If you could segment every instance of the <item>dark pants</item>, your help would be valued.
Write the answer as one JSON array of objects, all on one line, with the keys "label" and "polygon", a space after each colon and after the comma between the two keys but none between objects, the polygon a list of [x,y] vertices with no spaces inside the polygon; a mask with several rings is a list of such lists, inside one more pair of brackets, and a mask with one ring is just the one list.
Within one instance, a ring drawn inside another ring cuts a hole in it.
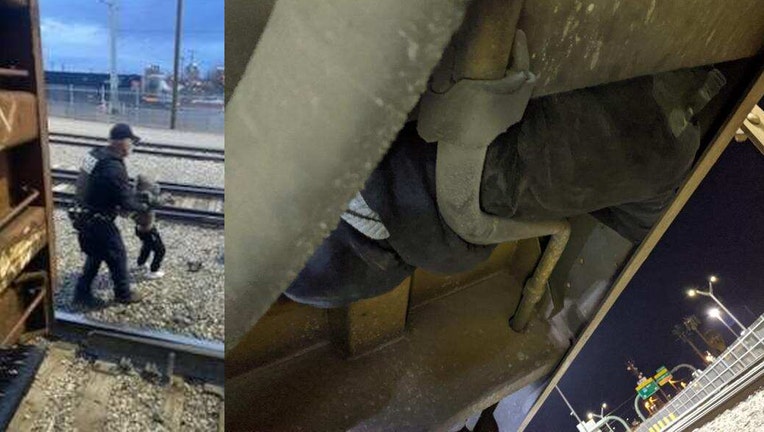
[{"label": "dark pants", "polygon": [[91,295],[91,285],[98,272],[102,262],[106,263],[114,285],[114,293],[116,298],[126,298],[130,296],[129,277],[127,263],[127,253],[119,230],[113,221],[95,218],[83,226],[79,232],[78,237],[81,249],[87,256],[82,275],[78,281],[76,288],[76,296],[83,297]]},{"label": "dark pants", "polygon": [[165,247],[158,231],[155,226],[148,231],[141,231],[137,227],[135,233],[141,241],[142,245],[138,259],[136,263],[140,266],[146,263],[151,253],[153,252],[153,257],[150,268],[152,272],[158,271],[165,254]]}]

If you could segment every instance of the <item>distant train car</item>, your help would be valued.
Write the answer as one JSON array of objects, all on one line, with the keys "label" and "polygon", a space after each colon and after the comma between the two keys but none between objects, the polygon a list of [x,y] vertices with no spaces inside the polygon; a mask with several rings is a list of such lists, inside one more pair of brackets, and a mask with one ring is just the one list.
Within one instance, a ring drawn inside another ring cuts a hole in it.
[{"label": "distant train car", "polygon": [[[48,86],[74,86],[80,89],[85,88],[98,89],[105,88],[108,92],[110,79],[110,75],[106,73],[72,72],[45,71],[45,81]],[[131,90],[135,88],[136,82],[139,86],[143,78],[136,74],[123,74],[118,76],[118,89],[121,91]]]}]

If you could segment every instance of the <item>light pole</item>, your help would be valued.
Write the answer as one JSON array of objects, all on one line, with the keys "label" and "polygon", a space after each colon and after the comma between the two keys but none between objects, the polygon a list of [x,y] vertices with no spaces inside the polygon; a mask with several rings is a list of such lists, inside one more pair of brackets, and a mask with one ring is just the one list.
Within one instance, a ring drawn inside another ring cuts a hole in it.
[{"label": "light pole", "polygon": [[116,51],[118,19],[117,13],[119,8],[119,0],[101,0],[101,2],[109,7],[109,28],[110,62],[110,94],[108,107],[109,115],[114,115],[118,101],[118,86],[117,63],[117,51]]},{"label": "light pole", "polygon": [[737,339],[738,335],[731,326],[730,326],[726,323],[721,315],[721,311],[717,308],[713,308],[709,310],[708,315],[713,318],[715,318],[722,322],[723,324],[733,335]]},{"label": "light pole", "polygon": [[180,64],[179,64],[181,44],[183,8],[183,0],[177,0],[175,36],[174,59],[173,84],[172,93],[172,104],[170,116],[170,129],[175,129],[176,125],[180,71]]},{"label": "light pole", "polygon": [[716,276],[710,276],[708,282],[709,289],[707,292],[696,289],[689,289],[687,293],[689,297],[693,297],[696,295],[706,296],[714,300],[721,309],[734,320],[737,325],[745,332],[746,328],[716,297],[713,293],[713,283],[718,280]]},{"label": "light pole", "polygon": [[600,415],[597,415],[593,413],[589,412],[587,417],[591,420],[595,418],[600,419],[601,424],[603,420],[604,421],[604,425],[607,427],[610,432],[614,432],[607,420],[605,420],[607,416],[604,415],[604,409],[608,407],[606,403],[602,403],[601,408]]},{"label": "light pole", "polygon": [[563,400],[571,411],[570,414],[574,416],[577,420],[579,425],[580,424],[584,422],[581,419],[577,414],[568,400],[558,386],[555,386],[555,388],[558,392]]}]

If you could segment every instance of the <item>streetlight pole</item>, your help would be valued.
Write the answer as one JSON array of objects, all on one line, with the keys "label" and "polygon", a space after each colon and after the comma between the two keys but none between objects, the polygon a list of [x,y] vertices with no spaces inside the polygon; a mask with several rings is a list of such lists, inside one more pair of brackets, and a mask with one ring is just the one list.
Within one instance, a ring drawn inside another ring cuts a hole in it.
[{"label": "streetlight pole", "polygon": [[570,410],[572,415],[577,419],[578,423],[579,424],[583,423],[581,419],[577,414],[568,400],[559,388],[558,386],[555,386],[555,388],[558,392],[563,400],[566,404]]},{"label": "streetlight pole", "polygon": [[176,20],[175,37],[174,62],[172,97],[172,103],[170,117],[170,129],[176,129],[176,123],[178,99],[178,92],[180,71],[180,67],[179,63],[181,42],[182,28],[183,0],[177,0]]},{"label": "streetlight pole", "polygon": [[709,316],[713,318],[715,318],[722,322],[723,325],[732,333],[736,340],[739,335],[735,332],[733,328],[727,324],[721,315],[721,313],[718,309],[714,308],[709,311]]},{"label": "streetlight pole", "polygon": [[115,112],[116,104],[118,101],[118,84],[117,63],[116,59],[117,55],[116,43],[118,22],[117,12],[119,7],[118,0],[101,0],[102,3],[106,4],[109,8],[109,33],[110,55],[110,94],[108,106],[109,115],[113,115]]},{"label": "streetlight pole", "polygon": [[[600,415],[592,414],[594,413],[589,413],[589,419],[597,418],[601,420],[605,420],[608,416],[604,416],[604,410],[607,406],[608,405],[604,402],[601,406]],[[610,425],[608,421],[604,421],[604,425],[608,428],[609,432],[614,432]]]},{"label": "streetlight pole", "polygon": [[713,293],[713,283],[718,280],[715,276],[711,276],[708,281],[709,291],[707,292],[701,291],[697,289],[690,289],[687,294],[691,297],[697,294],[708,297],[715,301],[720,308],[735,321],[735,322],[744,332],[746,329],[746,327],[725,307]]}]

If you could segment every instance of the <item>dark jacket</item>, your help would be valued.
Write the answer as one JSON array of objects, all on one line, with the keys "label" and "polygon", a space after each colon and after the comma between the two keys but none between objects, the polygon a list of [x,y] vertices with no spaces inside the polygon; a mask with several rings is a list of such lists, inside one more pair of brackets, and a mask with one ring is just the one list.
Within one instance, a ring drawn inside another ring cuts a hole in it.
[{"label": "dark jacket", "polygon": [[77,201],[83,207],[93,212],[112,218],[121,212],[129,212],[145,210],[146,206],[140,203],[133,192],[123,159],[107,146],[90,151],[83,159],[77,184]]}]

